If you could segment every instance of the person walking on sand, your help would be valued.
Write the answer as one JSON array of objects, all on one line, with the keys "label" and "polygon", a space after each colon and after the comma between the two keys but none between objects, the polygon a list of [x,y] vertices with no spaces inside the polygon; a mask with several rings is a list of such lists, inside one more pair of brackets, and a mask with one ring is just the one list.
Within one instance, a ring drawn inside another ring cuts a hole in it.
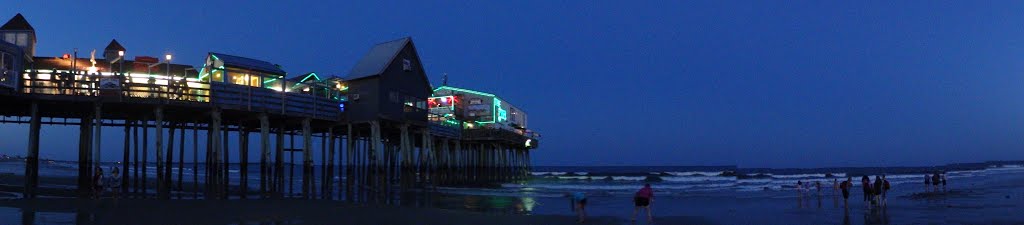
[{"label": "person walking on sand", "polygon": [[637,191],[634,199],[634,206],[635,204],[634,212],[631,218],[631,221],[636,221],[637,213],[642,209],[646,210],[648,223],[653,222],[651,209],[650,205],[653,201],[654,194],[650,184],[649,183],[644,185],[644,187]]},{"label": "person walking on sand", "polygon": [[833,187],[832,185],[833,191],[833,195],[836,195],[838,191],[839,193],[840,187],[840,183],[839,183],[837,178],[834,178],[833,181]]},{"label": "person walking on sand", "polygon": [[103,181],[104,179],[102,167],[96,166],[92,181],[93,181],[93,190],[94,198],[99,200],[101,196],[103,191]]},{"label": "person walking on sand", "polygon": [[817,195],[819,196],[823,195],[821,193],[821,187],[822,189],[821,182],[819,181],[815,181],[816,191],[817,191]]},{"label": "person walking on sand", "polygon": [[864,175],[861,182],[862,183],[863,195],[863,200],[866,204],[865,203],[866,207],[870,208],[870,202],[872,193],[872,189],[870,181],[870,179],[868,176]]},{"label": "person walking on sand", "polygon": [[876,175],[874,185],[873,184],[874,201],[875,205],[881,205],[881,197],[883,189],[883,182],[881,176]]},{"label": "person walking on sand", "polygon": [[851,177],[847,177],[848,179],[840,184],[839,187],[841,189],[843,197],[844,204],[844,208],[848,208],[848,199],[850,194],[850,190],[852,187],[852,179]]},{"label": "person walking on sand", "polygon": [[121,187],[121,178],[119,172],[119,168],[115,166],[111,168],[111,175],[109,179],[109,183],[110,191],[114,200],[118,200],[119,196],[119,192]]},{"label": "person walking on sand", "polygon": [[578,221],[579,223],[583,223],[585,222],[586,212],[585,207],[586,209],[587,199],[585,193],[581,192],[575,192],[571,194],[572,202],[573,202],[575,207],[574,209],[579,218]]},{"label": "person walking on sand", "polygon": [[931,178],[929,174],[925,174],[924,181],[925,187],[925,191],[928,192],[931,188]]},{"label": "person walking on sand", "polygon": [[941,176],[941,183],[943,191],[947,191],[947,186],[946,188],[947,182],[947,177],[945,172],[943,172]]},{"label": "person walking on sand", "polygon": [[799,196],[802,196],[803,194],[803,182],[798,180],[798,181],[795,187],[796,191],[797,191]]},{"label": "person walking on sand", "polygon": [[881,178],[883,183],[883,187],[880,198],[881,202],[880,202],[883,207],[887,205],[887,193],[888,191],[891,187],[889,182],[885,176],[886,175],[882,175]]}]

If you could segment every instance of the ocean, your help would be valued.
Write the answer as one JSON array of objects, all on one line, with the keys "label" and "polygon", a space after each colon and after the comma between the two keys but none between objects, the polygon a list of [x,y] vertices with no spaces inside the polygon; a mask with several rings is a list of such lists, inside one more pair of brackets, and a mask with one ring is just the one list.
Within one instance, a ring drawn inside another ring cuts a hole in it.
[{"label": "ocean", "polygon": [[[924,176],[938,171],[945,172],[949,185],[946,190],[990,190],[984,197],[995,200],[1001,194],[992,194],[993,190],[1015,194],[1024,189],[1018,181],[1024,181],[1024,161],[1001,161],[921,167],[799,168],[795,169],[763,168],[741,168],[733,166],[571,167],[535,167],[528,179],[487,187],[438,187],[428,190],[430,197],[423,198],[414,206],[493,213],[503,213],[537,215],[572,215],[570,203],[565,195],[572,192],[585,192],[590,203],[588,210],[589,215],[628,218],[632,210],[631,196],[645,183],[650,183],[655,191],[655,214],[662,216],[705,216],[725,224],[744,223],[759,223],[767,220],[791,217],[791,219],[818,218],[818,213],[804,215],[802,210],[813,208],[840,208],[841,202],[832,182],[852,177],[856,187],[861,176],[886,175],[892,186],[893,205],[917,210],[915,195],[934,191],[924,186]],[[62,161],[43,161],[40,172],[43,177],[72,178],[77,175],[77,163]],[[24,164],[16,160],[0,161],[0,173],[22,174]],[[258,189],[259,167],[250,166],[250,189]],[[932,212],[925,209],[905,218],[904,222],[918,222]],[[855,209],[867,206],[860,201],[859,188],[855,187],[850,202]],[[234,185],[240,179],[238,165],[234,163],[228,171]],[[840,217],[839,210],[820,213],[823,218],[814,221],[830,222],[831,217]],[[295,165],[294,187],[297,191],[301,184],[301,166]],[[186,164],[183,174],[186,182],[192,180],[193,172],[192,164]],[[44,178],[42,187],[73,188],[73,185],[47,184]],[[147,171],[149,179],[155,178],[155,165],[149,165]],[[796,186],[797,182],[815,184],[799,191]],[[1003,183],[1018,183],[1007,190],[999,189]],[[106,172],[117,163],[104,163]],[[853,221],[872,219],[866,216],[854,217]],[[345,177],[335,177],[332,182],[343,182]],[[173,173],[176,181],[178,169],[175,163]],[[977,198],[974,192],[966,192],[968,197]],[[1024,218],[1011,217],[1010,221],[1022,221]],[[975,200],[964,204],[983,204]],[[892,220],[901,221],[898,213]],[[317,166],[314,170],[319,174],[321,167]],[[1010,207],[1021,207],[1018,202]],[[204,165],[198,165],[201,172]],[[816,188],[819,181],[822,188]]]}]

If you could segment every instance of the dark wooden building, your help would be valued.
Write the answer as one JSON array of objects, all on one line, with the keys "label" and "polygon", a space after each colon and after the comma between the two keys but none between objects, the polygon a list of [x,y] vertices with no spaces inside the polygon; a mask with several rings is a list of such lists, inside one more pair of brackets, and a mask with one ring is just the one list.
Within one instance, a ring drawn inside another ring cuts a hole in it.
[{"label": "dark wooden building", "polygon": [[398,121],[422,126],[427,124],[427,113],[426,100],[432,93],[431,87],[411,37],[406,37],[399,39],[377,44],[356,64],[344,80],[348,83],[349,103],[347,112],[349,121],[354,122],[362,122],[379,120]]}]

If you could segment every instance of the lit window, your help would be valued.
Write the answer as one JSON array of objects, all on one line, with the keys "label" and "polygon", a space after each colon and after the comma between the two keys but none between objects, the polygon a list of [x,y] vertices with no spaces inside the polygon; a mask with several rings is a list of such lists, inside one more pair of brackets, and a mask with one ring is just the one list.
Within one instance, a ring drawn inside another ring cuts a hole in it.
[{"label": "lit window", "polygon": [[11,43],[16,43],[16,33],[5,33],[4,37],[4,41]]},{"label": "lit window", "polygon": [[28,34],[26,33],[18,33],[17,36],[17,41],[15,44],[22,47],[27,47],[28,45]]}]

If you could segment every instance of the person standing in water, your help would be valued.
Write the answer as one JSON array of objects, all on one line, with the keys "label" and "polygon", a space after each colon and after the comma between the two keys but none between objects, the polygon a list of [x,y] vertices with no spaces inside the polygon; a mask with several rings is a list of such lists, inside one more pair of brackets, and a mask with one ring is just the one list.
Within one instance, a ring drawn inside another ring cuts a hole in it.
[{"label": "person standing in water", "polygon": [[654,194],[650,184],[645,184],[636,194],[634,200],[634,206],[635,204],[634,212],[631,218],[631,221],[636,221],[636,217],[640,209],[645,209],[647,213],[648,224],[649,223],[653,222],[651,209],[650,205],[653,201]]},{"label": "person standing in water", "polygon": [[816,189],[818,197],[819,196],[823,195],[821,193],[822,185],[821,187],[821,182],[819,181],[815,181]]},{"label": "person standing in water", "polygon": [[839,187],[841,190],[843,198],[844,204],[844,208],[848,208],[848,199],[850,194],[850,190],[852,187],[852,179],[851,177],[847,177],[848,179],[840,184]]},{"label": "person standing in water", "polygon": [[936,193],[939,189],[939,187],[941,180],[940,173],[937,171],[936,170],[932,176],[932,185],[935,192],[936,190]]},{"label": "person standing in water", "polygon": [[947,177],[945,172],[943,172],[941,178],[941,182],[943,191],[947,191],[946,184],[947,186]]},{"label": "person standing in water", "polygon": [[880,200],[881,200],[880,204],[883,206],[886,206],[887,204],[887,193],[888,191],[891,187],[889,182],[885,176],[886,175],[882,175],[881,177],[883,184],[883,188],[881,194]]},{"label": "person standing in water", "polygon": [[929,174],[925,174],[924,178],[925,190],[927,193],[931,188],[931,178]]},{"label": "person standing in water", "polygon": [[881,204],[881,197],[883,190],[883,182],[881,177],[876,175],[874,185],[873,183],[874,202],[877,206]]},{"label": "person standing in water", "polygon": [[862,184],[863,196],[863,200],[865,203],[866,207],[870,208],[870,201],[872,197],[872,187],[869,176],[864,175],[861,182]]},{"label": "person standing in water", "polygon": [[839,183],[837,178],[834,178],[833,181],[833,195],[836,195],[837,193],[840,189],[840,183]]},{"label": "person standing in water", "polygon": [[575,207],[574,209],[579,218],[578,221],[580,223],[584,223],[585,221],[586,213],[585,208],[587,203],[587,199],[585,193],[581,192],[575,192],[571,194],[572,203],[573,201]]}]

